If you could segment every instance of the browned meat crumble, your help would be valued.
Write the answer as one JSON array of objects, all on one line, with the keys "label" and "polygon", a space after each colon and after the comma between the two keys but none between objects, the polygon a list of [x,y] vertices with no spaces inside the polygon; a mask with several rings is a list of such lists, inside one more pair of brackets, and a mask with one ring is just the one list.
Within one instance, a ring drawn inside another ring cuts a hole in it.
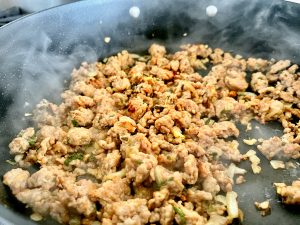
[{"label": "browned meat crumble", "polygon": [[[34,115],[37,122],[37,128],[30,127],[22,131],[9,145],[10,151],[21,168],[13,169],[5,174],[3,182],[8,185],[17,199],[32,208],[34,212],[43,215],[50,215],[58,221],[65,224],[140,225],[145,224],[180,225],[229,224],[236,218],[243,218],[238,206],[237,195],[232,189],[235,174],[243,174],[247,172],[233,165],[228,168],[220,159],[225,159],[235,163],[248,158],[252,163],[253,173],[260,173],[259,160],[252,149],[245,155],[240,154],[238,141],[226,138],[239,136],[239,131],[234,122],[239,121],[246,125],[252,118],[264,123],[274,120],[280,121],[284,128],[284,135],[263,141],[257,148],[269,159],[283,157],[296,159],[300,158],[300,143],[299,122],[295,123],[293,119],[300,116],[300,75],[297,71],[298,66],[285,59],[277,62],[253,58],[245,59],[238,55],[235,56],[220,49],[212,49],[203,44],[182,46],[182,50],[169,55],[164,46],[153,44],[149,49],[149,56],[140,56],[123,51],[100,62],[89,64],[83,62],[79,69],[73,71],[70,88],[62,94],[63,101],[59,106],[44,100],[38,105]],[[299,181],[295,181],[292,186],[279,185],[277,190],[287,204],[299,203]],[[31,175],[25,168],[33,164],[38,164],[41,168]],[[213,64],[207,76],[201,76],[197,70],[207,70],[209,64]],[[247,72],[253,74],[250,82],[245,81]],[[238,176],[236,183],[244,182],[243,176]]]}]

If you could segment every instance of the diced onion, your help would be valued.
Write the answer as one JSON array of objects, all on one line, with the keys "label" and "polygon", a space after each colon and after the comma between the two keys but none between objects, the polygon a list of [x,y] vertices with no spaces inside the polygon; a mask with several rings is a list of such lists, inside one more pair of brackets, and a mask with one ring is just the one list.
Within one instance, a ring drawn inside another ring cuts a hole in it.
[{"label": "diced onion", "polygon": [[78,217],[73,217],[75,218],[71,218],[69,221],[69,225],[80,225],[81,223],[80,218]]},{"label": "diced onion", "polygon": [[261,167],[256,164],[252,164],[251,167],[254,174],[259,174],[261,171]]},{"label": "diced onion", "polygon": [[17,163],[20,162],[23,158],[23,154],[18,154],[20,155],[16,155],[14,159],[16,163],[17,161]]},{"label": "diced onion", "polygon": [[103,181],[112,180],[115,178],[120,177],[118,178],[122,178],[125,177],[126,173],[125,169],[122,169],[122,170],[112,173],[109,174],[103,177]]},{"label": "diced onion", "polygon": [[255,139],[243,139],[243,142],[248,145],[253,145],[258,141]]},{"label": "diced onion", "polygon": [[283,161],[277,160],[271,160],[270,163],[273,169],[284,169],[285,167],[285,165]]},{"label": "diced onion", "polygon": [[100,225],[102,224],[98,221],[95,221],[90,224],[92,225]]},{"label": "diced onion", "polygon": [[247,171],[244,169],[237,167],[235,164],[231,163],[227,170],[227,174],[232,180],[235,174],[245,174]]},{"label": "diced onion", "polygon": [[238,218],[239,214],[239,212],[237,200],[237,193],[233,191],[229,192],[227,192],[226,196],[227,210],[229,219],[231,219]]},{"label": "diced onion", "polygon": [[31,220],[36,221],[41,221],[43,219],[42,215],[41,215],[37,213],[34,213],[30,215]]},{"label": "diced onion", "polygon": [[227,224],[227,219],[226,217],[215,214],[211,215],[209,220],[208,221],[205,225],[218,225]]},{"label": "diced onion", "polygon": [[222,195],[217,195],[214,197],[215,201],[219,202],[225,205],[226,205],[226,197]]}]

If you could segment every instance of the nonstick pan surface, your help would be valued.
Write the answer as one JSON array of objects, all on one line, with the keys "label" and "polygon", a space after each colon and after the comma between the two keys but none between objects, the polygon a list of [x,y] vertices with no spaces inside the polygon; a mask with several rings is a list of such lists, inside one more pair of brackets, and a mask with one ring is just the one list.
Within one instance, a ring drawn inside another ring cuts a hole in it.
[{"label": "nonstick pan surface", "polygon": [[[177,50],[182,43],[206,43],[213,47],[219,47],[237,54],[247,56],[281,59],[285,58],[290,59],[295,63],[300,63],[300,7],[296,4],[284,1],[241,1],[210,1],[192,0],[188,1],[172,0],[142,0],[138,1],[128,0],[104,0],[102,1],[84,1],[58,7],[28,16],[1,28],[0,35],[0,176],[14,167],[5,162],[11,158],[7,145],[18,131],[33,123],[24,114],[31,111],[38,102],[44,98],[58,103],[60,99],[60,93],[66,86],[72,68],[79,66],[80,62],[87,61],[91,62],[113,54],[125,49],[137,53],[144,53],[151,43],[160,43],[165,45],[169,51]],[[247,182],[234,188],[239,194],[239,205],[245,214],[244,225],[262,224],[270,225],[277,224],[295,225],[300,223],[300,215],[299,208],[285,207],[279,202],[272,185],[273,182],[289,182],[298,178],[300,173],[299,167],[291,170],[272,170],[268,162],[262,158],[262,174],[254,175],[249,171],[246,177]],[[0,224],[16,224],[25,225],[34,224],[29,218],[30,210],[16,201],[7,188],[0,183]],[[259,138],[265,138],[282,134],[281,126],[276,123],[262,125],[255,123],[252,127],[259,126],[251,131],[245,132],[245,127],[241,127],[240,146],[241,152],[246,152],[250,147],[243,144],[241,140],[248,137]],[[266,217],[261,217],[254,207],[254,201],[261,201],[271,199],[272,213]],[[216,17],[207,17],[205,10],[208,5],[214,5],[219,9]],[[129,10],[133,5],[140,8],[140,15],[136,18],[129,15]],[[39,223],[42,224],[56,224],[50,219]],[[239,166],[250,169],[250,165],[245,162]],[[104,37],[110,37],[110,43],[104,42]]]}]

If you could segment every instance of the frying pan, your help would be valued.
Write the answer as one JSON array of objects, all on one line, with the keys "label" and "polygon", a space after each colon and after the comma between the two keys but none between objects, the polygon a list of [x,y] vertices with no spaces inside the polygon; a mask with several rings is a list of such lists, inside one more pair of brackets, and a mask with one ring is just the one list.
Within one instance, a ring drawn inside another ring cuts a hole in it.
[{"label": "frying pan", "polygon": [[[170,52],[177,50],[182,43],[208,43],[212,48],[219,47],[247,57],[247,56],[281,59],[286,58],[290,59],[295,63],[300,63],[300,7],[296,4],[284,1],[234,0],[235,1],[167,0],[162,1],[156,0],[103,0],[101,1],[83,1],[54,8],[31,15],[0,28],[0,173],[1,177],[7,171],[14,167],[5,161],[12,158],[8,153],[8,144],[13,137],[21,129],[32,124],[30,117],[24,117],[25,113],[31,112],[35,105],[43,98],[59,103],[61,91],[66,87],[72,67],[78,67],[81,61],[92,61],[106,57],[125,49],[134,52],[143,54],[151,43],[160,43],[165,45]],[[299,176],[299,168],[279,171],[271,169],[268,162],[260,155],[262,159],[262,174],[253,176],[247,161],[238,166],[250,169],[246,176],[247,183],[235,186],[235,190],[239,193],[239,205],[245,214],[244,225],[260,224],[272,225],[277,224],[293,225],[300,224],[300,217],[299,208],[283,206],[278,200],[272,186],[272,182],[290,182]],[[14,224],[27,225],[36,224],[27,217],[32,212],[23,205],[17,202],[8,189],[0,183],[0,224],[9,225]],[[243,153],[249,149],[241,140],[248,137],[261,138],[267,138],[275,135],[280,136],[282,132],[281,126],[276,122],[263,125],[254,122],[252,131],[245,132],[245,127],[241,126],[240,149]],[[272,209],[272,214],[266,217],[261,217],[254,207],[254,201],[262,201],[270,198]],[[207,5],[214,5],[219,9],[215,17],[208,17],[205,12]],[[140,8],[140,15],[136,18],[129,14],[129,10],[133,5]],[[51,219],[44,220],[39,224],[58,224]],[[110,37],[110,43],[104,42],[104,37]]]}]

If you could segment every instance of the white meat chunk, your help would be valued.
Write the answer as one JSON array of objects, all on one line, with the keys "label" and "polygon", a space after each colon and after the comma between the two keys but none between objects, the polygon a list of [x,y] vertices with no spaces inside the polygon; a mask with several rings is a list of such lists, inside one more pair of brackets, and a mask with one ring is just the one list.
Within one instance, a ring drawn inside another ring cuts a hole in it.
[{"label": "white meat chunk", "polygon": [[101,187],[94,190],[90,193],[90,197],[100,202],[101,204],[105,206],[105,205],[110,204],[114,202],[123,201],[129,199],[130,193],[130,188],[128,183],[125,179],[115,178],[117,179],[109,180],[103,183]]},{"label": "white meat chunk", "polygon": [[269,62],[270,61],[259,58],[249,58],[247,61],[247,66],[250,71],[262,71],[266,70],[267,66],[268,68],[269,63]]},{"label": "white meat chunk", "polygon": [[222,122],[215,123],[213,124],[213,128],[215,135],[219,138],[227,138],[231,136],[239,137],[239,131],[233,122],[227,121],[220,121]]},{"label": "white meat chunk", "polygon": [[247,89],[248,85],[247,81],[246,80],[246,73],[244,72],[239,71],[235,70],[229,70],[227,71],[227,75],[225,78],[225,83],[227,87],[231,90],[238,91],[244,91]]},{"label": "white meat chunk", "polygon": [[217,194],[220,190],[220,186],[219,186],[217,181],[214,177],[210,176],[208,176],[203,182],[202,184],[203,188],[204,191],[207,192],[211,193],[213,195]]},{"label": "white meat chunk", "polygon": [[269,72],[272,74],[274,74],[284,69],[285,69],[290,66],[291,63],[290,60],[281,60],[279,61],[273,65],[271,67]]},{"label": "white meat chunk", "polygon": [[69,130],[67,135],[68,139],[68,142],[72,145],[86,145],[90,143],[92,138],[92,136],[89,130],[85,128],[80,128],[74,127]]},{"label": "white meat chunk", "polygon": [[148,209],[147,205],[147,201],[144,199],[135,198],[137,199],[130,199],[126,201],[121,201],[106,205],[104,208],[103,218],[109,219],[111,222],[111,224],[127,225],[128,224],[145,224],[148,222],[151,215],[150,211]]},{"label": "white meat chunk", "polygon": [[38,188],[36,189],[27,189],[21,192],[16,195],[17,199],[30,207],[36,212],[42,215],[45,215],[50,214],[52,217],[60,222],[66,223],[69,219],[68,211],[66,208],[66,203],[68,202],[63,202],[50,192],[50,191]]},{"label": "white meat chunk", "polygon": [[283,203],[287,204],[296,205],[300,205],[300,180],[296,180],[291,183],[293,184],[289,186],[283,183],[277,183],[273,184],[275,185],[277,194],[281,197]]},{"label": "white meat chunk", "polygon": [[27,171],[20,168],[16,168],[18,169],[13,169],[4,174],[3,179],[3,183],[9,186],[13,194],[15,195],[24,190],[27,188],[27,181],[30,176],[30,173]]},{"label": "white meat chunk", "polygon": [[127,155],[130,157],[125,160],[126,165],[125,166],[126,174],[127,178],[135,179],[134,180],[136,185],[141,183],[149,177],[150,173],[150,172],[157,164],[157,160],[154,156],[149,154],[145,154],[141,152],[137,152],[136,154],[128,152]]},{"label": "white meat chunk", "polygon": [[251,86],[252,90],[258,92],[263,89],[267,87],[268,87],[268,81],[266,77],[263,73],[259,72],[255,73],[253,73],[251,79]]},{"label": "white meat chunk", "polygon": [[166,54],[166,50],[165,47],[157,44],[152,44],[149,49],[150,56],[151,55],[155,57],[161,57],[165,55]]},{"label": "white meat chunk", "polygon": [[172,205],[168,204],[166,204],[166,205],[160,208],[160,219],[159,221],[161,225],[169,225],[173,224],[174,216],[175,218],[175,213],[173,208]]},{"label": "white meat chunk", "polygon": [[197,161],[194,155],[190,154],[186,157],[184,164],[184,170],[183,179],[185,180],[187,184],[195,184],[197,182],[198,178],[198,170]]},{"label": "white meat chunk", "polygon": [[30,147],[30,140],[35,134],[34,128],[31,127],[21,131],[17,137],[9,144],[10,152],[12,154],[22,154],[26,152]]},{"label": "white meat chunk", "polygon": [[300,157],[300,146],[299,144],[291,143],[286,143],[280,138],[275,136],[267,140],[264,140],[261,145],[258,145],[258,148],[261,152],[264,155],[269,159],[271,159],[275,157],[279,157],[292,158],[296,159]]},{"label": "white meat chunk", "polygon": [[77,122],[79,126],[86,126],[91,124],[93,120],[94,116],[94,114],[92,110],[80,107],[76,110],[74,110],[70,112],[70,116],[73,122],[74,120],[76,124]]}]

